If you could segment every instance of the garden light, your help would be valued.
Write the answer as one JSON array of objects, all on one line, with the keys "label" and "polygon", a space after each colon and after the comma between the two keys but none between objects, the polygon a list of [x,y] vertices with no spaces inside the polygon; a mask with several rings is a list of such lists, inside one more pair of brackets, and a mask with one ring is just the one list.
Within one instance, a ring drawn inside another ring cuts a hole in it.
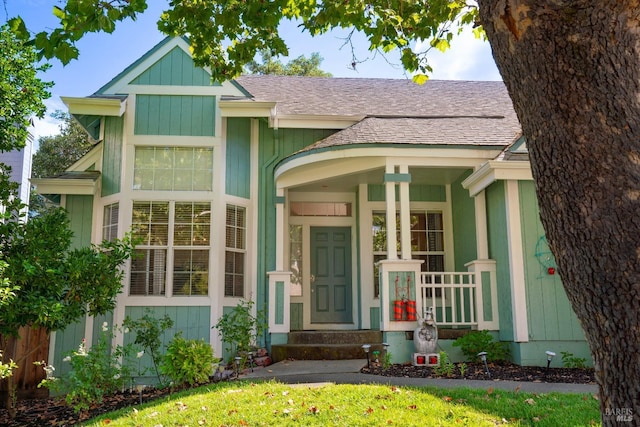
[{"label": "garden light", "polygon": [[478,352],[478,357],[480,357],[484,364],[486,373],[488,378],[490,379],[491,377],[487,362],[487,352],[480,352],[479,354]]},{"label": "garden light", "polygon": [[367,367],[369,370],[370,366],[370,362],[369,351],[371,347],[371,345],[369,344],[363,344],[362,347],[366,355],[367,361]]},{"label": "garden light", "polygon": [[557,354],[551,351],[546,351],[545,353],[547,356],[547,370],[550,366],[550,364],[554,356]]}]

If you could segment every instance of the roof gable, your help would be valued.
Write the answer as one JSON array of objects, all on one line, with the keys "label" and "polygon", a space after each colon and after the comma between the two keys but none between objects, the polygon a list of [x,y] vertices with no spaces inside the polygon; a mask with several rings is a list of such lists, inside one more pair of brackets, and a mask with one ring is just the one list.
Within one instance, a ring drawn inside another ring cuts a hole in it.
[{"label": "roof gable", "polygon": [[[169,51],[169,52],[139,75],[129,82],[129,84],[140,85],[161,85],[184,86],[208,86],[212,85],[210,74],[200,67],[196,67],[191,57],[183,50],[178,45]],[[214,82],[213,85],[220,85]]]}]

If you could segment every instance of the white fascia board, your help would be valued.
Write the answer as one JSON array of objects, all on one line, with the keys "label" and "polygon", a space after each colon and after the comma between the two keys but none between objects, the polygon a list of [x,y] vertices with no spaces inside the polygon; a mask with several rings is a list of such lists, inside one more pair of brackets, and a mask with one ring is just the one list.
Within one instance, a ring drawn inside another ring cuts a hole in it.
[{"label": "white fascia board", "polygon": [[102,169],[101,165],[102,153],[102,142],[98,142],[100,143],[96,143],[92,149],[73,164],[65,170],[68,171],[87,171],[91,165],[95,165],[97,170],[101,171]]},{"label": "white fascia board", "polygon": [[275,172],[276,179],[289,171],[301,167],[305,167],[325,161],[348,158],[355,159],[368,158],[371,168],[378,167],[377,163],[370,161],[374,158],[380,158],[384,166],[385,159],[393,158],[394,163],[400,165],[445,168],[453,167],[466,168],[474,168],[488,156],[493,156],[497,150],[474,150],[467,148],[432,148],[427,151],[425,146],[417,147],[377,147],[373,146],[359,147],[353,145],[338,147],[332,149],[306,153],[281,164]]},{"label": "white fascia board", "polygon": [[78,195],[93,195],[95,194],[98,181],[91,179],[61,179],[40,178],[36,179],[31,179],[31,183],[35,185],[39,194],[55,194]]},{"label": "white fascia board", "polygon": [[272,112],[276,105],[276,102],[246,101],[240,101],[220,100],[218,104],[222,117],[272,117]]},{"label": "white fascia board", "polygon": [[112,116],[119,117],[123,115],[126,109],[126,100],[111,98],[76,97],[61,97],[61,99],[68,109],[70,114],[101,116]]},{"label": "white fascia board", "polygon": [[468,189],[472,197],[476,195],[485,189],[494,182],[498,180],[533,180],[530,164],[528,161],[499,161],[493,160],[485,163],[462,182],[463,188]]}]

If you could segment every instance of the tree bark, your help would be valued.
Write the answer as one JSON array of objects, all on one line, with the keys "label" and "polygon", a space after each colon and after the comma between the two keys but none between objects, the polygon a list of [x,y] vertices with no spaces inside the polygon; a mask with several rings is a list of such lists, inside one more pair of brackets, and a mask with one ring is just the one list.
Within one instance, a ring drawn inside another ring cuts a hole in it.
[{"label": "tree bark", "polygon": [[622,414],[632,420],[631,425],[640,425],[640,0],[479,0],[480,17],[493,50],[494,57],[512,99],[527,141],[543,226],[555,257],[566,292],[585,332],[594,360],[599,386],[603,425],[614,425]]}]

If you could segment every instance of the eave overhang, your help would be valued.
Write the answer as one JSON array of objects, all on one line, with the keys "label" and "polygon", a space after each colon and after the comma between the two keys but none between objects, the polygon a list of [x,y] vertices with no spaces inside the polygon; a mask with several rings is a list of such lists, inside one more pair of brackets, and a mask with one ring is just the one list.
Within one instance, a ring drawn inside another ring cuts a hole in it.
[{"label": "eave overhang", "polygon": [[70,114],[75,115],[108,116],[112,116],[119,117],[123,115],[126,109],[126,99],[118,98],[80,97],[61,97],[62,100],[67,107]]},{"label": "eave overhang", "polygon": [[462,187],[470,191],[470,196],[475,196],[495,182],[499,180],[533,180],[530,164],[528,161],[508,161],[490,160],[483,164],[473,173],[462,182]]},{"label": "eave overhang", "polygon": [[81,177],[71,177],[67,178],[68,174],[59,177],[45,178],[33,178],[29,181],[36,187],[39,194],[53,194],[76,195],[92,195],[96,194],[99,181],[100,172],[84,172]]}]

